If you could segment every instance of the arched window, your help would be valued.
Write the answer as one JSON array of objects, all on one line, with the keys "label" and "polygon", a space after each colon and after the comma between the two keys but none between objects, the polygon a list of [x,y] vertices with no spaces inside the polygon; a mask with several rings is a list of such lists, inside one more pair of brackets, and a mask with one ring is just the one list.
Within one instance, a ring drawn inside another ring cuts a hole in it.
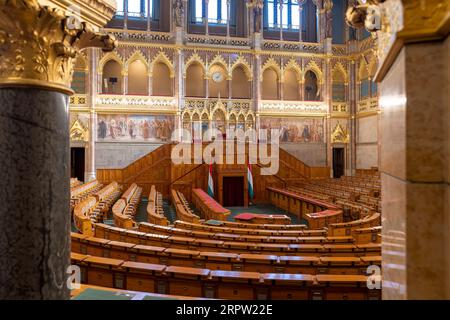
[{"label": "arched window", "polygon": [[312,71],[310,70],[306,72],[305,77],[305,91],[304,96],[306,101],[318,101],[320,100],[320,96],[318,88],[318,82],[316,74]]},{"label": "arched window", "polygon": [[339,70],[335,70],[333,73],[332,78],[332,97],[333,101],[338,102],[344,102],[346,99],[345,75]]},{"label": "arched window", "polygon": [[250,99],[251,97],[251,82],[248,78],[242,66],[238,66],[233,70],[232,75],[232,98]]},{"label": "arched window", "polygon": [[147,66],[140,60],[135,60],[129,65],[128,70],[128,89],[127,93],[130,95],[148,95],[148,73]]},{"label": "arched window", "polygon": [[283,85],[284,89],[283,95],[284,93],[284,100],[289,100],[294,101],[299,100],[300,96],[299,95],[299,79],[297,74],[294,70],[290,69],[289,69],[285,71],[284,76],[284,81]]},{"label": "arched window", "polygon": [[153,70],[153,87],[152,91],[154,96],[173,96],[173,79],[170,75],[170,70],[168,66],[161,62],[159,62],[154,65]]},{"label": "arched window", "polygon": [[274,69],[270,68],[268,68],[263,72],[262,91],[262,99],[265,100],[275,100],[279,99],[279,88],[278,84],[280,79],[279,78],[278,74]]},{"label": "arched window", "polygon": [[282,24],[283,29],[292,30],[299,30],[300,26],[300,20],[299,9],[297,1],[293,0],[283,0],[282,7],[280,11],[280,3],[282,0],[265,0],[265,16],[267,20],[267,24],[268,28],[273,29],[279,29],[281,24]]},{"label": "arched window", "polygon": [[207,9],[205,0],[195,0],[193,4],[194,4],[193,12],[195,13],[195,20],[194,18],[195,23],[204,23],[207,15],[208,17],[208,23],[217,24],[226,24],[228,20],[227,0],[209,0],[208,5],[208,9]]},{"label": "arched window", "polygon": [[107,94],[123,94],[122,81],[122,67],[117,61],[113,60],[109,60],[109,61],[105,63],[103,68],[102,75],[102,93]]},{"label": "arched window", "polygon": [[204,76],[205,78],[204,70],[203,66],[198,63],[194,63],[190,65],[186,71],[186,77],[185,81],[186,91],[186,96],[191,97],[205,97],[205,83]]}]

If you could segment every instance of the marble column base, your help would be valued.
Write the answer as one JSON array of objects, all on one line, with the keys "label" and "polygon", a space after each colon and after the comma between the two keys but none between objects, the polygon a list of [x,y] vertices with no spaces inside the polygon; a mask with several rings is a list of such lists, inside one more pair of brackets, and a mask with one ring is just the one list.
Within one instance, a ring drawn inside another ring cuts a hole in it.
[{"label": "marble column base", "polygon": [[68,111],[68,97],[63,94],[45,90],[26,88],[1,88],[0,93],[0,253],[0,299],[68,299],[70,293],[66,283],[66,272],[70,262],[70,213],[69,205],[70,193]]},{"label": "marble column base", "polygon": [[92,181],[96,179],[96,172],[85,172],[84,178],[85,178],[84,182],[86,183]]}]

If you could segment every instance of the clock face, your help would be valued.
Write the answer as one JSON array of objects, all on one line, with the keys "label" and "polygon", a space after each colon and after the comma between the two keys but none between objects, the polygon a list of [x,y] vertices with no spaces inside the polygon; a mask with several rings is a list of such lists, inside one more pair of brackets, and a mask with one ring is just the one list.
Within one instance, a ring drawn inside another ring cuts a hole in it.
[{"label": "clock face", "polygon": [[221,72],[214,72],[212,75],[212,77],[213,81],[218,82],[224,81],[223,80],[223,76]]}]

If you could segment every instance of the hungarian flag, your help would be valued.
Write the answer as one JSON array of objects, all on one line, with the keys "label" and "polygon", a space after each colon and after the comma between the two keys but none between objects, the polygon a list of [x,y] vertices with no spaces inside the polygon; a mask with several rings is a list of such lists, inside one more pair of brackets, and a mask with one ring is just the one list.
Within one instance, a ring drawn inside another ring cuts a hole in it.
[{"label": "hungarian flag", "polygon": [[253,199],[254,195],[253,184],[253,178],[252,174],[251,165],[249,162],[247,165],[247,172],[248,186],[249,198],[252,199]]},{"label": "hungarian flag", "polygon": [[208,189],[207,191],[209,196],[214,197],[214,187],[212,175],[212,162],[209,166],[208,184]]}]

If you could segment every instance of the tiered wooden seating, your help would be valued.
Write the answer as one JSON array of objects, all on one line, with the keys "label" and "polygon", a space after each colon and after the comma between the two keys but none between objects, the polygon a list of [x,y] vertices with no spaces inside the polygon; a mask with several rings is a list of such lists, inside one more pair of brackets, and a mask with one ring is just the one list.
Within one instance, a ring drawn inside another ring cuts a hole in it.
[{"label": "tiered wooden seating", "polygon": [[329,224],[343,221],[343,216],[342,211],[334,204],[307,196],[288,190],[278,188],[268,187],[266,188],[269,193],[269,197],[272,204],[290,213],[295,215],[300,219],[304,219],[308,221],[309,228],[313,229],[317,229],[325,227]]},{"label": "tiered wooden seating", "polygon": [[196,189],[192,189],[192,197],[193,205],[201,212],[203,219],[212,219],[220,221],[225,221],[230,213],[230,210],[223,207],[215,200],[207,194],[204,190],[198,188]]},{"label": "tiered wooden seating", "polygon": [[318,275],[251,272],[241,271],[212,270],[205,268],[197,268],[145,263],[71,253],[71,263],[80,267],[84,284],[128,290],[187,296],[227,299],[359,299],[380,298],[380,292],[376,290],[369,290],[366,284],[368,278],[364,275]]},{"label": "tiered wooden seating", "polygon": [[72,252],[125,260],[149,263],[160,263],[178,266],[215,269],[234,271],[267,272],[318,274],[364,274],[370,264],[381,265],[381,260],[374,256],[367,257],[351,256],[331,256],[325,255],[319,256],[298,255],[294,256],[281,253],[275,254],[226,253],[214,251],[187,250],[135,244],[85,236],[78,234],[72,234]]},{"label": "tiered wooden seating", "polygon": [[70,204],[71,210],[79,203],[87,198],[92,194],[100,190],[100,189],[104,186],[97,181],[98,180],[93,180],[93,181],[86,183],[71,189],[71,197]]},{"label": "tiered wooden seating", "polygon": [[80,181],[76,178],[70,178],[70,187],[71,189],[81,185],[83,183]]},{"label": "tiered wooden seating", "polygon": [[192,209],[190,208],[189,204],[184,195],[180,192],[176,190],[172,189],[171,191],[171,195],[172,203],[176,210],[177,218],[182,221],[196,223],[196,224],[200,223],[200,217],[193,213]]},{"label": "tiered wooden seating", "polygon": [[267,243],[290,243],[294,244],[303,243],[353,243],[354,241],[353,237],[349,236],[345,237],[332,237],[318,236],[314,234],[305,233],[301,232],[300,234],[295,236],[291,234],[287,235],[279,235],[281,234],[273,235],[237,234],[229,233],[227,229],[225,232],[195,231],[188,229],[170,227],[147,223],[140,223],[138,229],[139,231],[152,234],[172,236],[185,236],[199,238],[203,238],[219,240],[224,240],[248,242],[256,243],[260,242]]},{"label": "tiered wooden seating", "polygon": [[[256,225],[250,224],[250,228],[244,227],[234,227],[230,227],[225,225],[217,226],[213,226],[206,224],[200,224],[190,223],[178,220],[173,222],[176,228],[187,229],[198,231],[223,232],[221,233],[240,234],[263,235],[279,236],[277,235],[296,236],[300,236],[303,234],[309,234],[311,233],[318,236],[325,235],[327,234],[327,230],[306,230],[306,225],[286,225],[290,227],[293,226],[300,226],[301,228],[297,230],[275,228],[281,225],[274,225],[274,229],[267,229],[272,225]],[[248,224],[243,224],[247,226]]]},{"label": "tiered wooden seating", "polygon": [[114,224],[118,227],[126,229],[132,229],[136,227],[136,224],[133,219],[135,215],[139,205],[141,199],[142,189],[135,184],[132,184],[123,194],[119,200],[115,203],[112,209]]},{"label": "tiered wooden seating", "polygon": [[105,239],[138,244],[185,250],[212,251],[232,253],[254,253],[275,254],[284,253],[292,255],[299,255],[320,256],[330,254],[344,256],[358,255],[356,256],[373,255],[380,255],[381,245],[372,243],[368,244],[361,244],[345,243],[339,242],[345,238],[321,237],[304,237],[304,243],[284,243],[245,241],[237,241],[231,238],[225,239],[211,239],[203,237],[191,235],[180,236],[178,235],[163,235],[133,231],[101,224],[95,224],[95,237]]},{"label": "tiered wooden seating", "polygon": [[168,226],[170,221],[165,217],[163,207],[163,201],[162,194],[156,191],[155,185],[152,185],[149,195],[148,199],[147,212],[147,221],[150,223],[164,226]]},{"label": "tiered wooden seating", "polygon": [[291,220],[288,216],[284,215],[274,215],[260,214],[246,213],[242,213],[234,217],[235,221],[242,222],[244,222],[252,224],[274,224],[283,225],[290,224]]},{"label": "tiered wooden seating", "polygon": [[75,206],[73,215],[76,228],[83,234],[92,234],[92,223],[103,222],[104,217],[111,207],[112,203],[114,203],[120,195],[120,189],[118,183],[114,182],[90,196]]},{"label": "tiered wooden seating", "polygon": [[[218,225],[226,227],[235,228],[257,229],[261,229],[282,230],[303,230],[307,228],[307,226],[302,224],[292,225],[287,225],[265,224],[252,224],[239,222],[225,221],[214,221],[214,225]],[[204,224],[208,226],[208,221]]]},{"label": "tiered wooden seating", "polygon": [[359,243],[368,243],[373,242],[380,243],[381,241],[381,226],[375,226],[377,227],[373,227],[354,229],[352,231],[352,236],[358,244]]},{"label": "tiered wooden seating", "polygon": [[328,227],[328,236],[340,236],[351,235],[354,230],[358,229],[376,227],[381,225],[381,214],[377,212],[369,216],[367,216],[361,219],[349,222],[343,223],[330,224]]}]

